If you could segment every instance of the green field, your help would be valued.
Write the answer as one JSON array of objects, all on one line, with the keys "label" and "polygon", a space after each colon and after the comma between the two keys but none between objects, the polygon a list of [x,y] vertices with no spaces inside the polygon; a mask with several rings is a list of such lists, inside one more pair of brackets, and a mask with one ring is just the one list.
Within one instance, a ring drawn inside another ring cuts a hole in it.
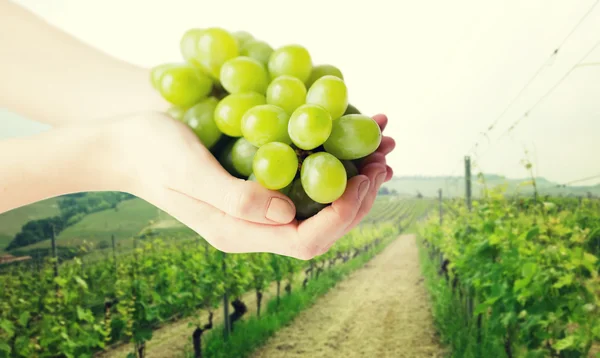
[{"label": "green field", "polygon": [[21,229],[24,224],[28,221],[50,217],[59,214],[59,209],[57,203],[58,198],[53,198],[38,202],[0,214],[0,253],[7,246],[12,239]]}]

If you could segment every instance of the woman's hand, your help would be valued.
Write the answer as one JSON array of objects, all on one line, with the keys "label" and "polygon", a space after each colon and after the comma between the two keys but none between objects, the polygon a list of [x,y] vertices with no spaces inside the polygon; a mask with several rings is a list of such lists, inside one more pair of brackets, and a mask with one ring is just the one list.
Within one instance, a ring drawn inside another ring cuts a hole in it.
[{"label": "woman's hand", "polygon": [[[359,175],[351,179],[343,196],[315,216],[302,222],[295,221],[295,208],[290,199],[277,191],[268,190],[257,183],[232,177],[184,124],[159,114],[149,114],[111,123],[120,171],[131,173],[125,183],[131,187],[123,189],[144,199],[167,212],[198,233],[219,250],[232,253],[253,252],[270,252],[305,259],[309,259],[324,252],[337,240],[358,224],[371,208],[381,184],[392,177],[392,170],[386,163],[385,156],[393,150],[395,144],[392,138],[384,137],[378,151],[365,159]],[[387,117],[381,115],[374,117],[383,130],[387,123]]]}]

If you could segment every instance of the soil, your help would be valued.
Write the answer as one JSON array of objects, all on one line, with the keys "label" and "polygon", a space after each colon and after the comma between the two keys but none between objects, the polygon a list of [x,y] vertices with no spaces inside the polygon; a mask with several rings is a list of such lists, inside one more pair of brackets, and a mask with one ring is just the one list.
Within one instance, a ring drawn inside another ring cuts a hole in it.
[{"label": "soil", "polygon": [[269,340],[265,346],[254,354],[252,358],[274,358],[375,357],[379,358],[386,357],[394,358],[445,357],[444,350],[440,345],[432,321],[429,300],[419,266],[418,250],[414,235],[404,235],[399,238],[363,268],[353,273],[335,288],[317,301],[315,305],[303,312],[288,326],[279,331]]}]

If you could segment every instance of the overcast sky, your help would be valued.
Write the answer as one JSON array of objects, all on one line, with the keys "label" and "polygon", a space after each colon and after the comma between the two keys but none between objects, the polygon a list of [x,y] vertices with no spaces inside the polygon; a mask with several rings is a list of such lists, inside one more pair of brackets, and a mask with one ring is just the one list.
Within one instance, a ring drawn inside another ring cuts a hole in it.
[{"label": "overcast sky", "polygon": [[[521,164],[526,148],[538,174],[562,183],[600,173],[600,66],[582,67],[572,72],[556,90],[541,103],[509,135],[500,136],[532,106],[575,64],[600,41],[600,5],[595,8],[528,89],[502,118],[487,138],[480,135],[496,119],[585,14],[599,0],[507,0],[494,2],[473,0],[446,1],[342,0],[305,0],[298,2],[275,0],[221,0],[217,1],[175,0],[164,1],[132,0],[19,0],[23,4],[58,27],[115,56],[148,67],[161,63],[180,60],[179,39],[187,28],[217,26],[232,30],[246,30],[275,47],[290,43],[300,43],[308,48],[316,64],[329,63],[341,68],[348,84],[350,101],[367,114],[385,113],[391,118],[387,133],[397,140],[397,148],[389,160],[397,175],[436,175],[461,174],[463,157],[479,141],[475,156],[479,169],[512,177],[527,176]],[[46,128],[0,110],[0,137],[29,134]],[[584,62],[600,62],[600,45]],[[592,184],[600,180],[596,179],[582,184]]]}]

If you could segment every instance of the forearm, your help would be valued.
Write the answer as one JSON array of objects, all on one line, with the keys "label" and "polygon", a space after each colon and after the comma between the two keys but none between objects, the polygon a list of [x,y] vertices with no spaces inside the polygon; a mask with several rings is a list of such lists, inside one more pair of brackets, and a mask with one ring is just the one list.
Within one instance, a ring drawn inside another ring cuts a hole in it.
[{"label": "forearm", "polygon": [[149,70],[121,61],[87,45],[47,23],[28,11],[9,1],[0,1],[0,86],[0,106],[30,118],[54,125],[62,125],[77,121],[112,117],[121,114],[145,111],[162,111],[168,107],[167,103],[155,92],[150,84]]},{"label": "forearm", "polygon": [[48,198],[71,193],[93,191],[128,191],[131,180],[126,167],[118,161],[119,155],[108,126],[78,125],[80,126],[59,128],[34,136],[0,141],[0,213],[25,205]]}]

